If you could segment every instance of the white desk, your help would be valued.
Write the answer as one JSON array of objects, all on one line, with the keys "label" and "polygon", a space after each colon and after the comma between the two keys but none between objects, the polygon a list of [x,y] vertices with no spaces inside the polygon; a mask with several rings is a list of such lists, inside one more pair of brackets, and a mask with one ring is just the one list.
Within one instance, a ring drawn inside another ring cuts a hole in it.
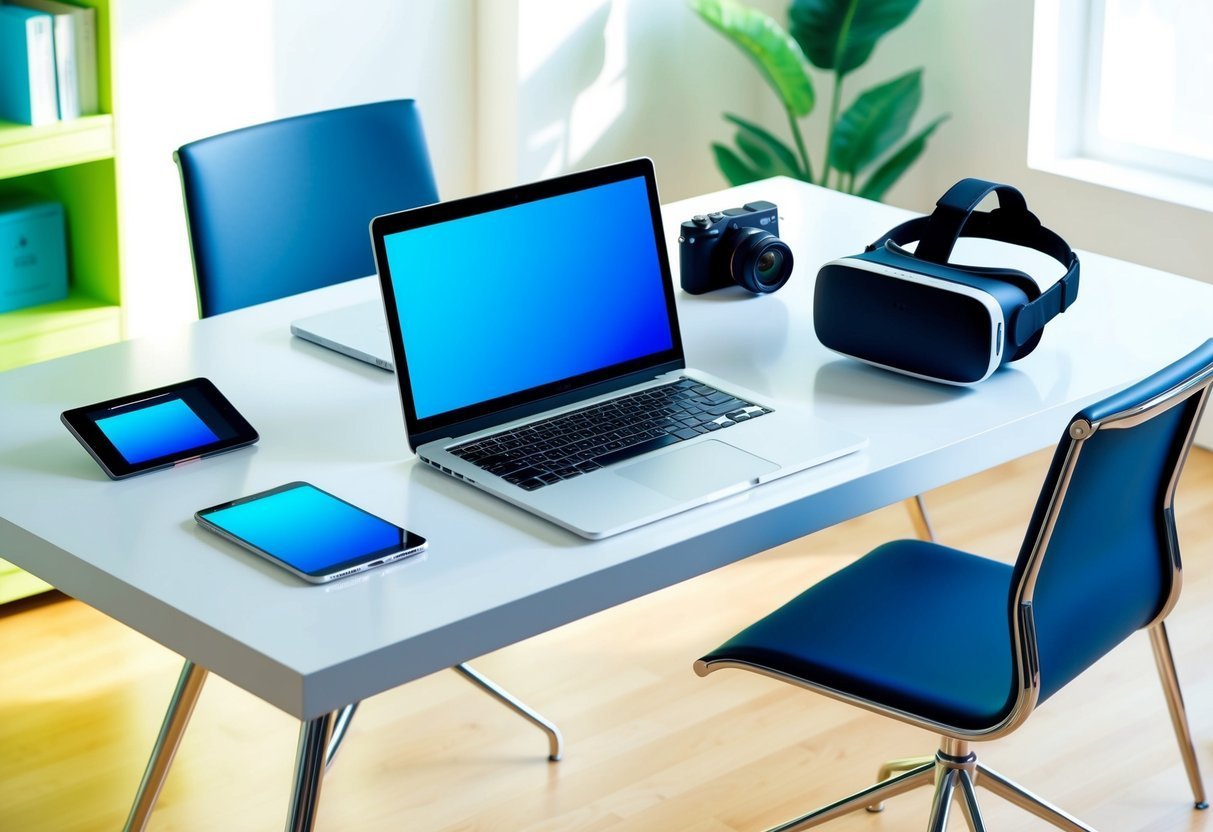
[{"label": "white desk", "polygon": [[[903,211],[778,178],[670,205],[663,213],[677,281],[677,226],[691,215],[763,198],[776,202],[798,266],[788,286],[773,295],[753,298],[736,289],[695,298],[677,293],[688,363],[775,397],[807,403],[820,415],[870,436],[866,451],[609,540],[590,543],[418,464],[407,449],[394,376],[290,337],[287,324],[294,318],[378,295],[373,280],[360,280],[199,322],[164,337],[132,341],[0,374],[0,551],[5,558],[309,724],[334,709],[784,542],[1055,443],[1070,415],[1100,394],[1160,368],[1213,335],[1213,287],[1085,252],[1078,304],[1050,325],[1036,353],[971,390],[902,378],[840,358],[817,344],[811,324],[812,279],[819,263],[854,252],[908,215]],[[296,479],[305,479],[430,538],[426,557],[326,587],[312,587],[197,528],[191,516],[196,509]],[[210,377],[262,434],[258,446],[177,469],[111,483],[57,420],[61,410],[194,376]],[[1065,223],[1038,204],[1046,224]],[[609,224],[593,243],[609,246]]]}]

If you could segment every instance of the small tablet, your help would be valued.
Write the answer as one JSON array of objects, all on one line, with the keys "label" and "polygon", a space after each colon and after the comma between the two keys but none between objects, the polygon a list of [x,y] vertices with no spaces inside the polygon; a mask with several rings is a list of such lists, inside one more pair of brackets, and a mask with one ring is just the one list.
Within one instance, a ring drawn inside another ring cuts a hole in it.
[{"label": "small tablet", "polygon": [[196,512],[195,519],[203,527],[267,559],[310,583],[325,583],[420,553],[428,546],[425,539],[305,482],[295,482]]},{"label": "small tablet", "polygon": [[111,478],[119,479],[224,452],[255,443],[259,437],[255,430],[208,379],[195,379],[66,411],[61,416],[62,422]]}]

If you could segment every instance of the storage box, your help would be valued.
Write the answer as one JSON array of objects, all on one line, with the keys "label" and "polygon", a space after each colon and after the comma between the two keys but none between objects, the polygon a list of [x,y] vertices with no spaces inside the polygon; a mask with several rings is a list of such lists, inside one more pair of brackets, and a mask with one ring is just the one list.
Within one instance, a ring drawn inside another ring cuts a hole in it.
[{"label": "storage box", "polygon": [[64,213],[62,204],[46,201],[0,204],[0,313],[59,300],[67,296],[67,264]]}]

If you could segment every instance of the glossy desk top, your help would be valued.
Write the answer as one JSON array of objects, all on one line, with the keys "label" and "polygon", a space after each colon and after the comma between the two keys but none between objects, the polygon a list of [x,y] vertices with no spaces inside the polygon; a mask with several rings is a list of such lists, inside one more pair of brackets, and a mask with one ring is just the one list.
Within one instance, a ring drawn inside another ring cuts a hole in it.
[{"label": "glossy desk top", "polygon": [[[0,374],[0,554],[17,564],[299,718],[308,718],[775,545],[1057,442],[1070,414],[1102,393],[1149,373],[1204,341],[1213,331],[1213,286],[1084,252],[1080,301],[1050,325],[1036,353],[971,390],[898,377],[836,356],[819,345],[811,326],[812,279],[819,263],[855,252],[908,213],[781,178],[671,204],[665,211],[667,237],[677,273],[677,227],[691,215],[767,198],[781,207],[781,235],[792,246],[798,265],[789,285],[771,296],[751,297],[736,289],[694,298],[677,292],[688,363],[779,398],[806,402],[821,416],[870,436],[870,447],[854,455],[605,541],[588,542],[417,463],[408,452],[394,375],[289,336],[291,319],[379,295],[369,278],[199,322],[163,337],[137,340]],[[425,557],[316,588],[195,527],[195,509],[302,478],[430,538]],[[171,470],[111,483],[57,420],[61,410],[199,375],[211,378],[262,434],[258,446]]]}]

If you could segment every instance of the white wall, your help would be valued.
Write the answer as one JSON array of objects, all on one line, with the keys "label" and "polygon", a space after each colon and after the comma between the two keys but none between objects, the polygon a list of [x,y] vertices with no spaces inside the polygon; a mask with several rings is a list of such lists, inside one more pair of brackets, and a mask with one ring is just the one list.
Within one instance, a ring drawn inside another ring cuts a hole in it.
[{"label": "white wall", "polygon": [[462,196],[475,188],[474,32],[472,0],[360,0],[355,4],[308,0],[125,0],[116,5],[116,110],[124,295],[128,299],[127,332],[132,337],[196,317],[196,303],[177,172],[170,155],[175,148],[189,141],[250,124],[316,110],[399,97],[418,98],[441,194]]},{"label": "white wall", "polygon": [[[489,189],[643,155],[654,159],[663,199],[669,201],[722,186],[708,147],[708,137],[725,137],[731,132],[721,117],[723,110],[755,118],[764,96],[771,95],[745,57],[698,18],[682,0],[481,0],[478,43],[481,149],[480,185]],[[754,4],[776,15],[781,4],[762,0]]]},{"label": "white wall", "polygon": [[[118,4],[116,86],[124,292],[128,300],[127,331],[132,338],[192,318],[196,308],[179,185],[170,153],[183,143],[234,128],[299,113],[394,97],[418,98],[442,195],[451,197],[641,155],[655,159],[664,200],[677,199],[722,185],[708,151],[708,137],[730,134],[719,113],[727,110],[754,117],[768,92],[746,59],[677,0],[361,0],[354,4],[306,0],[125,0]],[[775,14],[780,3],[761,0]]]},{"label": "white wall", "polygon": [[[720,112],[755,115],[782,136],[786,130],[781,109],[746,58],[676,0],[360,0],[355,14],[347,6],[318,0],[124,0],[118,6],[118,132],[127,294],[132,300],[132,334],[155,324],[140,312],[192,294],[186,250],[178,184],[170,152],[185,141],[270,118],[396,96],[414,96],[420,100],[442,193],[453,196],[643,154],[655,158],[665,199],[676,199],[721,185],[707,145],[732,133]],[[871,62],[847,81],[846,97],[915,65],[925,65],[925,95],[919,122],[947,110],[953,116],[934,136],[923,158],[889,194],[892,203],[924,212],[950,183],[967,174],[1008,181],[1022,188],[1038,212],[1077,246],[1212,281],[1213,263],[1200,243],[1208,226],[1208,213],[1032,170],[1026,164],[1032,3],[995,0],[925,0],[910,21],[880,44]],[[829,85],[821,82],[818,111],[809,120],[805,137],[818,165]],[[764,0],[756,4],[783,20],[785,3]]]}]

